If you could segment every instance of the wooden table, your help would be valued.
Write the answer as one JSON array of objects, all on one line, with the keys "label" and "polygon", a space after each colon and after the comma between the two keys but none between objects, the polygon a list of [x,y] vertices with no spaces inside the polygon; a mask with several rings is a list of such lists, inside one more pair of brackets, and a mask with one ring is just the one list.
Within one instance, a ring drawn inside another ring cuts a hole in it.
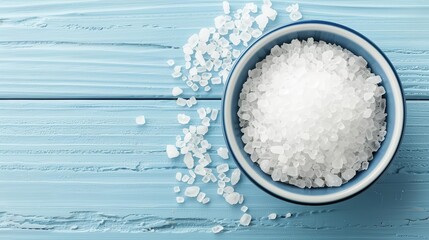
[{"label": "wooden table", "polygon": [[[222,13],[221,2],[212,0],[186,1],[162,0],[153,1],[111,0],[35,0],[29,1],[1,0],[0,8],[0,239],[92,239],[223,239],[344,239],[350,237],[396,239],[429,238],[429,100],[429,2],[425,0],[401,1],[328,1],[299,1],[305,19],[323,19],[346,25],[366,35],[384,50],[397,69],[407,98],[407,124],[403,141],[398,154],[382,177],[365,192],[345,202],[324,206],[302,206],[281,201],[264,193],[244,177],[237,188],[247,196],[245,202],[254,218],[250,227],[239,227],[240,208],[228,205],[216,194],[214,185],[203,186],[204,191],[211,194],[212,201],[205,206],[190,200],[183,205],[176,204],[173,188],[177,183],[174,176],[177,171],[186,170],[182,161],[167,159],[164,145],[173,144],[182,127],[177,123],[176,115],[182,112],[197,117],[196,110],[177,106],[170,92],[173,86],[185,87],[182,81],[172,79],[166,60],[172,58],[179,63],[183,61],[181,47],[188,37],[203,27],[212,26],[214,17]],[[222,89],[219,85],[209,93],[198,92],[198,105],[219,108]],[[208,138],[215,148],[225,145],[219,120],[211,127]],[[289,23],[285,9],[289,2],[273,1],[280,17],[269,28]],[[272,212],[280,214],[293,213],[292,218],[269,221],[266,216]],[[226,231],[216,236],[209,229],[217,224],[225,225]],[[143,113],[147,119],[146,126],[136,126],[135,117]],[[232,1],[232,8],[242,7],[246,1]],[[186,88],[184,96],[189,97],[194,93]],[[214,162],[224,161],[214,155]],[[234,169],[235,163],[230,158],[229,164]]]}]

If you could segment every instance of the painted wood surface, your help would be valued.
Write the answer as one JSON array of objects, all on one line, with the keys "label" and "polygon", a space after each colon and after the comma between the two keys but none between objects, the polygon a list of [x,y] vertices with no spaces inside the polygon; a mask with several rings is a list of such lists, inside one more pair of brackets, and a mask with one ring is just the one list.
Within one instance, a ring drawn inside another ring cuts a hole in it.
[{"label": "painted wood surface", "polygon": [[[154,1],[116,0],[36,0],[28,1],[2,0],[0,6],[0,98],[144,98],[171,97],[171,88],[175,85],[184,86],[183,82],[171,79],[169,67],[165,63],[167,59],[173,59],[180,63],[183,57],[181,47],[188,37],[203,27],[212,26],[214,17],[222,13],[220,1],[207,0],[189,1],[160,0]],[[427,42],[429,35],[429,2],[425,0],[401,1],[377,1],[363,0],[357,1],[303,0],[299,2],[305,19],[319,19],[337,22],[346,25],[363,33],[383,49],[396,67],[404,87],[408,99],[427,99],[429,95],[429,48]],[[278,0],[272,2],[279,11],[279,17],[269,28],[280,26],[290,22],[284,10],[289,2]],[[202,98],[221,98],[222,87],[216,87],[209,94],[201,92],[197,95]],[[242,7],[247,0],[232,1],[232,8]]]},{"label": "painted wood surface", "polygon": [[[10,239],[171,239],[176,237],[238,239],[260,239],[264,237],[283,239],[330,239],[348,236],[393,239],[429,238],[429,120],[429,101],[408,101],[408,123],[400,150],[387,171],[375,185],[353,199],[341,203],[325,206],[302,206],[284,202],[266,194],[244,177],[237,189],[246,195],[245,203],[254,217],[251,228],[238,227],[238,220],[241,215],[239,207],[228,205],[216,192],[214,185],[205,185],[199,180],[197,184],[213,199],[206,207],[192,200],[188,200],[182,205],[176,204],[173,186],[179,185],[174,176],[177,171],[187,172],[181,159],[173,160],[167,159],[164,150],[166,144],[174,142],[176,135],[181,133],[182,126],[176,122],[176,115],[183,112],[197,118],[195,109],[179,107],[172,101],[0,101],[0,237]],[[214,149],[224,144],[219,121],[211,126],[207,139],[213,144]],[[226,227],[226,232],[220,235],[210,234],[210,227],[220,223]],[[136,126],[133,118],[142,113],[147,117],[147,126]],[[200,100],[198,106],[220,107],[220,101],[206,101]],[[272,211],[281,214],[282,218],[271,222],[267,217]],[[235,168],[234,160],[222,160],[214,155],[215,164],[223,161]],[[293,214],[293,218],[283,218],[288,211]],[[171,236],[178,233],[183,235]]]},{"label": "painted wood surface", "polygon": [[[429,114],[429,26],[429,2],[425,0],[401,1],[375,1],[365,0],[353,1],[305,0],[299,1],[305,19],[320,19],[338,22],[362,32],[383,49],[398,70],[408,101],[407,125],[403,142],[396,157],[385,174],[365,192],[348,201],[321,207],[309,207],[284,202],[265,194],[244,177],[237,189],[247,197],[245,202],[254,218],[250,228],[238,227],[240,208],[230,206],[215,194],[215,187],[198,182],[213,200],[205,207],[192,200],[178,206],[172,187],[178,184],[174,178],[176,171],[185,171],[182,161],[166,159],[165,144],[174,143],[175,136],[182,131],[175,115],[184,112],[196,117],[195,109],[181,108],[169,99],[172,86],[184,86],[182,82],[172,79],[166,61],[171,58],[180,64],[182,56],[181,47],[189,35],[204,27],[212,25],[213,18],[222,12],[220,1],[126,0],[34,0],[30,1],[0,0],[0,111],[0,239],[65,239],[174,239],[178,237],[185,239],[342,239],[346,238],[429,239]],[[199,106],[219,108],[222,86],[217,86],[210,93],[198,92]],[[220,122],[211,126],[208,138],[215,148],[224,145]],[[268,27],[273,28],[290,22],[284,10],[289,2],[277,0],[273,4],[280,12],[278,19]],[[224,224],[226,232],[218,236],[209,232],[214,224]],[[136,126],[133,119],[142,113],[147,116],[147,126]],[[270,222],[266,216],[272,212],[281,213],[282,218]],[[233,8],[241,7],[247,0],[236,0],[231,3]],[[294,214],[292,218],[283,218],[287,212]],[[194,94],[186,88],[186,97]],[[231,158],[228,162],[233,169],[234,163]],[[225,161],[213,156],[215,162]]]}]

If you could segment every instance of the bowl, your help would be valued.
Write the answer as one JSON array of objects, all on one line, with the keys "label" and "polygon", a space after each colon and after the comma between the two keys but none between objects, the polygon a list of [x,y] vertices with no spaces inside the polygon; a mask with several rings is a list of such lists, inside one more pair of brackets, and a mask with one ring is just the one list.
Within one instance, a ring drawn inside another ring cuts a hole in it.
[{"label": "bowl", "polygon": [[[274,29],[262,36],[246,49],[236,61],[230,72],[222,100],[222,116],[224,136],[228,147],[238,166],[247,176],[254,183],[269,194],[284,200],[301,204],[318,205],[337,202],[351,197],[361,192],[375,182],[388,166],[398,149],[403,133],[405,121],[405,102],[402,88],[397,74],[392,64],[380,49],[372,42],[361,34],[347,27],[335,23],[323,21],[302,21]],[[239,125],[239,119],[237,115],[239,95],[243,84],[247,79],[248,70],[255,68],[255,64],[265,58],[270,52],[271,48],[277,45],[290,42],[294,39],[305,40],[309,37],[338,45],[351,51],[356,55],[364,57],[372,71],[382,78],[382,84],[387,92],[384,96],[386,100],[387,126],[387,134],[379,150],[375,152],[367,170],[359,172],[348,182],[339,187],[307,188],[302,189],[285,183],[273,181],[270,175],[265,174],[256,163],[252,162],[249,155],[244,150],[244,145],[241,139],[242,134]]]}]

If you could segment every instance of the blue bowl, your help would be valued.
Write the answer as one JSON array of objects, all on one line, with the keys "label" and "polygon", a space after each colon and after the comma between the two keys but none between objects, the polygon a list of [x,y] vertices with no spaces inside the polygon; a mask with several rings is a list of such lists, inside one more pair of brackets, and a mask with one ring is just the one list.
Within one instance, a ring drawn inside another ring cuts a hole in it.
[{"label": "blue bowl", "polygon": [[[224,135],[229,149],[242,171],[258,186],[272,195],[285,200],[302,204],[326,204],[340,201],[355,195],[368,187],[383,173],[396,153],[402,137],[405,121],[405,102],[402,88],[397,74],[392,64],[377,46],[361,34],[349,28],[335,23],[323,21],[301,21],[272,30],[261,37],[245,50],[235,63],[229,75],[222,101],[223,125]],[[248,70],[255,68],[256,63],[262,60],[269,54],[273,46],[288,43],[295,39],[305,40],[309,37],[342,46],[357,55],[365,58],[373,72],[382,78],[382,84],[386,90],[385,96],[386,100],[387,124],[387,134],[378,151],[374,154],[374,158],[370,163],[368,169],[359,173],[347,183],[339,187],[302,189],[285,183],[273,181],[270,176],[264,173],[257,164],[252,162],[249,155],[243,150],[244,145],[241,139],[242,134],[239,125],[239,120],[237,115],[239,95],[243,84],[247,79]]]}]

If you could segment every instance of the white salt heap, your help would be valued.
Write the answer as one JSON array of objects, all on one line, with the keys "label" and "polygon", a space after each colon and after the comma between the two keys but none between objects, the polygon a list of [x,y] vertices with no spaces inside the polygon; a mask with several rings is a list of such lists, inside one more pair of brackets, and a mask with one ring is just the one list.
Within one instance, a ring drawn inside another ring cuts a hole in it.
[{"label": "white salt heap", "polygon": [[250,71],[240,95],[238,115],[245,145],[244,149],[266,174],[270,174],[273,180],[288,183],[302,188],[340,186],[354,177],[357,171],[365,170],[373,156],[373,152],[377,151],[386,134],[385,110],[386,102],[382,96],[386,91],[379,85],[381,78],[372,73],[364,59],[339,46],[315,41],[310,37],[307,41],[294,40],[290,43],[273,47],[270,54],[262,61],[256,64],[256,68]]}]

